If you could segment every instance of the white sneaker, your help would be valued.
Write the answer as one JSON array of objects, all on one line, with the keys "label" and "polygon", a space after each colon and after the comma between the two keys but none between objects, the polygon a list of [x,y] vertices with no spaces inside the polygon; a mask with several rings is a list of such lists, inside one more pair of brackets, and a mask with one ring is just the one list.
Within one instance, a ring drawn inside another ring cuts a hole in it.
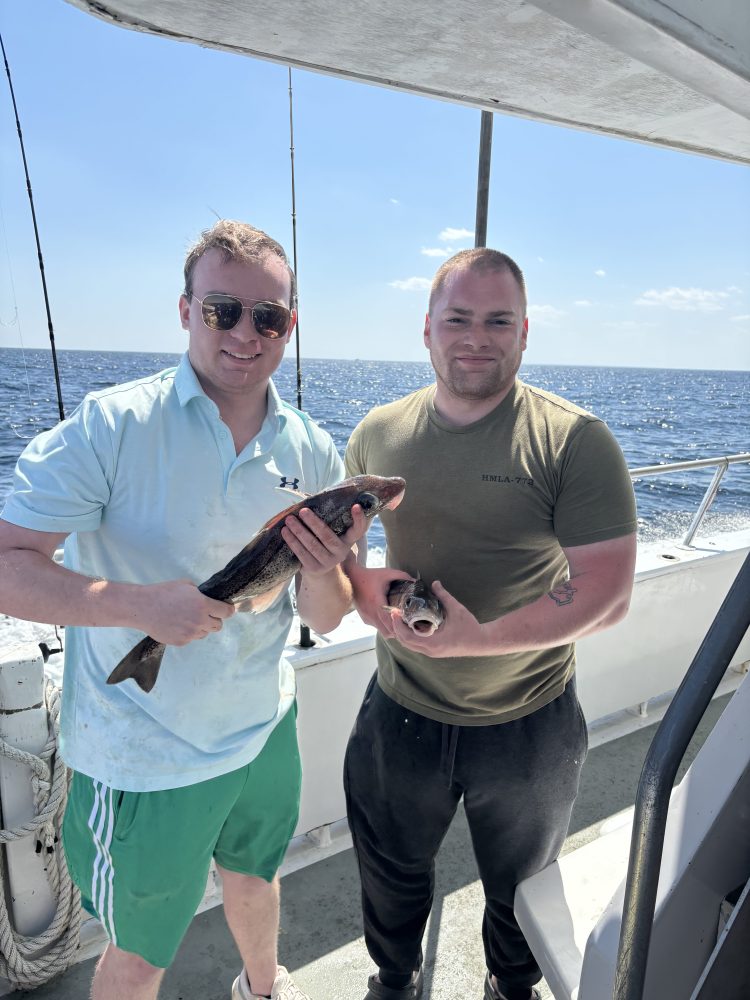
[{"label": "white sneaker", "polygon": [[[270,996],[272,1000],[310,1000],[309,996],[301,991],[293,982],[286,968],[278,965],[277,975],[273,982]],[[232,1000],[263,1000],[256,994],[252,993],[246,971],[244,968],[241,973],[234,982],[232,988]]]}]

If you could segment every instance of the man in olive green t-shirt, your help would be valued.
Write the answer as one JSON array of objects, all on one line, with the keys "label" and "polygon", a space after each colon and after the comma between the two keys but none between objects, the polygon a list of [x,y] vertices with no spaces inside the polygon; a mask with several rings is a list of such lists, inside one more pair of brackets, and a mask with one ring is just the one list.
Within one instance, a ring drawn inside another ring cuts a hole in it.
[{"label": "man in olive green t-shirt", "polygon": [[[587,744],[586,729],[574,688],[574,640],[618,622],[626,614],[632,589],[636,549],[634,496],[623,454],[604,422],[569,402],[517,379],[528,330],[524,277],[514,260],[496,251],[480,248],[459,253],[437,270],[423,334],[437,383],[371,412],[354,431],[346,453],[347,474],[402,475],[408,484],[399,510],[384,514],[388,569],[349,568],[361,618],[377,628],[378,671],[367,692],[347,749],[345,772],[348,814],[362,879],[365,941],[379,972],[370,977],[365,1000],[415,1000],[422,995],[421,941],[432,902],[435,856],[462,796],[486,899],[483,932],[487,969],[484,1000],[533,1000],[541,973],[512,912],[517,882],[555,860],[566,835]],[[431,583],[445,608],[445,623],[431,636],[415,634],[385,607],[389,582],[419,576]]]}]

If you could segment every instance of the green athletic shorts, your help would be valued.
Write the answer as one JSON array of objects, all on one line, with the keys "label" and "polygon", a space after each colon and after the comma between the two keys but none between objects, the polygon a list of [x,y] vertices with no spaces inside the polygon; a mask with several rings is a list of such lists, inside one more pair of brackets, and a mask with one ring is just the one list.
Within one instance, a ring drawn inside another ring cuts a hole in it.
[{"label": "green athletic shorts", "polygon": [[63,825],[63,841],[70,874],[81,892],[83,906],[102,923],[112,943],[162,969],[169,966],[203,896],[212,856],[222,868],[271,881],[279,868],[298,819],[301,778],[301,766],[297,740],[295,707],[278,723],[258,757],[245,766],[226,775],[176,789],[142,793],[117,791],[79,772],[74,772]]}]

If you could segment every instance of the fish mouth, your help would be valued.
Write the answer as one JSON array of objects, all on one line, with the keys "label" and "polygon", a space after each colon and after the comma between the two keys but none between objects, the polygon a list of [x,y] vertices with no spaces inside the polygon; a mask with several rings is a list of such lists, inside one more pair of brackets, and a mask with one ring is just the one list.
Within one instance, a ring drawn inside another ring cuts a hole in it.
[{"label": "fish mouth", "polygon": [[401,502],[404,496],[406,484],[405,480],[399,477],[393,477],[393,481],[391,487],[395,492],[391,498],[387,499],[384,505],[385,509],[392,510],[396,509]]},{"label": "fish mouth", "polygon": [[438,624],[434,621],[423,619],[418,619],[409,623],[409,627],[411,627],[414,632],[420,635],[429,636],[433,634],[438,629]]},{"label": "fish mouth", "polygon": [[414,611],[410,614],[408,610],[402,614],[402,618],[405,624],[417,634],[427,636],[431,635],[439,628],[442,623],[443,619],[439,614],[434,614],[431,609],[423,608]]}]

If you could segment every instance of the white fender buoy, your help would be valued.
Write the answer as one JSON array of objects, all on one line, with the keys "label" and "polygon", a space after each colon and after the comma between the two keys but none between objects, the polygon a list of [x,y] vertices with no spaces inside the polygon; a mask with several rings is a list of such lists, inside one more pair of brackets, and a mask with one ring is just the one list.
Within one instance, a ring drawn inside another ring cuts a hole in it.
[{"label": "white fender buoy", "polygon": [[[48,743],[49,735],[48,719],[44,698],[44,660],[38,644],[11,645],[0,652],[0,738],[12,747],[38,756]],[[30,834],[22,839],[9,842],[5,845],[6,872],[11,898],[10,912],[16,933],[26,936],[35,936],[48,927],[55,914],[57,902],[53,895],[46,872],[50,854],[46,845],[38,845],[36,835]],[[32,820],[36,814],[32,781],[34,777],[28,765],[2,754],[0,758],[0,796],[2,827],[7,830],[13,830]],[[51,783],[52,775],[48,772],[45,779]]]}]

